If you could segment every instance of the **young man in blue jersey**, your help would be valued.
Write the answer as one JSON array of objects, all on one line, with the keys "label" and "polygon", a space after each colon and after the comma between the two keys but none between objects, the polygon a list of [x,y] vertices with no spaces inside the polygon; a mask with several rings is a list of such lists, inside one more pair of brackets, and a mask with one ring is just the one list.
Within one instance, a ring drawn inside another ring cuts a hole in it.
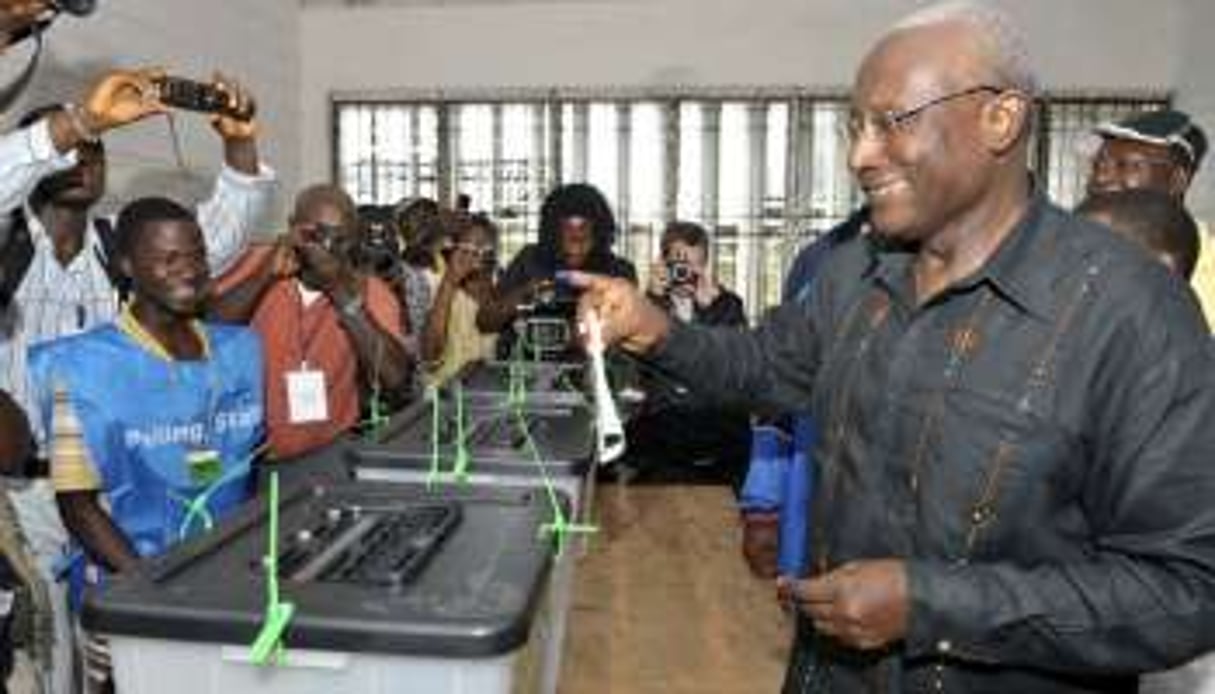
[{"label": "young man in blue jersey", "polygon": [[[82,334],[49,342],[32,350],[33,380],[50,440],[53,479],[62,518],[90,564],[109,571],[128,571],[141,557],[159,553],[247,498],[249,457],[263,437],[262,370],[260,342],[248,329],[204,323],[199,318],[209,280],[203,236],[191,212],[164,198],[145,198],[131,203],[120,214],[117,225],[121,268],[132,280],[133,299],[117,320]],[[206,492],[207,503],[196,501]]]}]

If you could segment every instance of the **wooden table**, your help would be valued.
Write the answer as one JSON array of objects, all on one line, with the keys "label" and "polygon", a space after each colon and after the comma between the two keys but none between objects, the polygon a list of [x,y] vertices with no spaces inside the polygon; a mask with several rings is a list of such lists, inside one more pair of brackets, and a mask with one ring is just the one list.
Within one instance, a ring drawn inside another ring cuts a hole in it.
[{"label": "wooden table", "polygon": [[561,694],[774,694],[779,691],[790,638],[791,620],[775,605],[773,583],[751,576],[739,552],[739,527],[733,498],[728,488],[703,486],[622,486],[608,483],[598,488],[596,521],[601,528],[578,565],[573,608],[571,612],[560,689]]}]

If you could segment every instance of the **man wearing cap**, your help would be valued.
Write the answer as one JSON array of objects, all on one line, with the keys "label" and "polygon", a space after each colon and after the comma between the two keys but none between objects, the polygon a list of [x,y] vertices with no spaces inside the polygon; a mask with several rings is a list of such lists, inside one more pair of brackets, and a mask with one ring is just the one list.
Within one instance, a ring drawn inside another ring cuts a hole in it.
[{"label": "man wearing cap", "polygon": [[[1101,146],[1093,160],[1087,191],[1089,195],[1136,189],[1159,190],[1182,203],[1209,147],[1205,133],[1186,113],[1175,110],[1160,110],[1136,114],[1120,122],[1101,124],[1094,131],[1103,138]],[[1208,324],[1215,325],[1215,243],[1206,224],[1200,224],[1200,256],[1190,283],[1200,300]]]}]

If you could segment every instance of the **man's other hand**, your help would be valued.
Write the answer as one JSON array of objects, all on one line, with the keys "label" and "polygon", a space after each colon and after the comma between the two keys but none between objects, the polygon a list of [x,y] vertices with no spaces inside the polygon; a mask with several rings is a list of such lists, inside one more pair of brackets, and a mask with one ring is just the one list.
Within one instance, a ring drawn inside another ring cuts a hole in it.
[{"label": "man's other hand", "polygon": [[775,578],[778,571],[778,564],[780,517],[778,513],[762,512],[745,512],[742,516],[742,553],[752,573],[759,578]]},{"label": "man's other hand", "polygon": [[810,579],[795,581],[792,586],[792,596],[801,611],[811,618],[817,631],[849,647],[865,650],[882,648],[903,639],[908,624],[909,602],[906,566],[902,560],[883,559],[850,562],[834,570]]}]

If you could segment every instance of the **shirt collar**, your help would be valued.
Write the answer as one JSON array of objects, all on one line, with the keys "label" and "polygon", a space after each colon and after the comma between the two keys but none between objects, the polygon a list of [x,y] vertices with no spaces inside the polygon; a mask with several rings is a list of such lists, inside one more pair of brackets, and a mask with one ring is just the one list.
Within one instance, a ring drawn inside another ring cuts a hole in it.
[{"label": "shirt collar", "polygon": [[[166,362],[173,362],[178,361],[158,339],[143,327],[134,314],[129,303],[122,308],[116,323],[118,328],[138,345],[146,351]],[[202,347],[202,360],[210,359],[211,353],[211,347],[208,335],[201,321],[195,319],[190,321],[190,325]]]},{"label": "shirt collar", "polygon": [[[48,232],[35,211],[26,200],[23,206],[27,229],[30,235],[31,241],[36,248],[49,248],[53,250],[53,245]],[[86,251],[90,253],[101,245],[92,216],[89,216],[85,229],[85,233],[81,251],[72,262],[73,265],[83,257]]]},{"label": "shirt collar", "polygon": [[1048,317],[1054,304],[1051,288],[1053,281],[1051,262],[1056,255],[1053,235],[1045,229],[1050,203],[1042,192],[1035,190],[1022,218],[1000,245],[996,252],[972,278],[971,282],[987,281],[1006,299],[1025,312],[1041,317]]},{"label": "shirt collar", "polygon": [[[1003,298],[1021,310],[1039,317],[1046,317],[1051,312],[1053,304],[1051,289],[1053,275],[1048,269],[1054,253],[1052,235],[1045,230],[1048,215],[1052,207],[1044,193],[1035,188],[1023,215],[987,262],[972,276],[955,284],[952,289],[959,291],[986,282]],[[890,244],[875,235],[869,237],[870,261],[866,274],[884,286],[898,299],[914,305],[913,288],[911,284],[910,268],[915,254],[911,249]]]}]

